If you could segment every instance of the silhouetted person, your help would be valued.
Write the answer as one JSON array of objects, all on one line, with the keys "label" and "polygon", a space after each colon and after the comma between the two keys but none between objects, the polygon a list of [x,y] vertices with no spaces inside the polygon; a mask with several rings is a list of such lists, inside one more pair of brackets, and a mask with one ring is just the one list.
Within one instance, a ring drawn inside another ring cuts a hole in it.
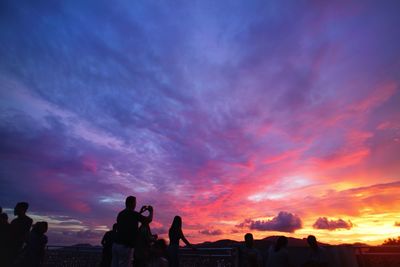
[{"label": "silhouetted person", "polygon": [[[134,253],[134,266],[137,267],[145,267],[150,257],[150,249],[153,242],[157,239],[157,235],[152,235],[149,223],[142,223],[140,227],[139,227],[137,239],[135,248]],[[153,212],[153,207],[151,206],[143,206],[140,211],[140,215],[141,214],[147,210],[150,212]]]},{"label": "silhouetted person", "polygon": [[310,247],[310,253],[308,259],[308,261],[302,266],[307,267],[324,267],[328,266],[328,259],[327,254],[324,248],[319,246],[315,236],[311,235],[310,234],[307,238],[307,242]]},{"label": "silhouetted person", "polygon": [[288,240],[285,236],[279,236],[277,240],[276,241],[275,245],[270,247],[268,254],[267,267],[286,267],[290,266],[289,260],[289,256],[287,248]]},{"label": "silhouetted person", "polygon": [[112,256],[112,246],[116,238],[116,236],[117,224],[113,224],[112,230],[106,232],[103,237],[101,241],[101,243],[103,247],[102,254],[102,258],[100,266],[103,267],[109,267],[111,266]]},{"label": "silhouetted person", "polygon": [[246,267],[261,267],[262,263],[262,259],[261,255],[258,250],[254,247],[254,241],[253,236],[251,233],[247,233],[244,237],[245,241],[245,245],[241,250],[241,266]]},{"label": "silhouetted person", "polygon": [[154,244],[151,250],[151,256],[148,265],[148,267],[168,267],[168,260],[166,259],[167,249],[167,245],[164,239],[159,239],[154,242]]},{"label": "silhouetted person", "polygon": [[11,235],[12,240],[11,249],[11,256],[14,261],[22,249],[24,245],[28,240],[29,232],[33,222],[31,218],[26,215],[29,205],[27,202],[20,202],[16,204],[14,209],[14,213],[17,217],[11,223]]},{"label": "silhouetted person", "polygon": [[43,221],[38,222],[33,226],[28,238],[26,246],[23,251],[22,255],[21,262],[18,266],[25,267],[39,267],[43,266],[45,255],[46,246],[48,239],[45,234],[48,229],[48,223]]},{"label": "silhouetted person", "polygon": [[178,267],[179,265],[179,241],[182,239],[183,242],[188,246],[192,248],[194,248],[193,247],[185,237],[182,230],[182,220],[180,216],[175,216],[173,220],[172,224],[169,230],[169,239],[170,241],[168,249],[168,256],[169,266],[172,267]]},{"label": "silhouetted person", "polygon": [[153,216],[153,212],[149,210],[149,215],[146,217],[135,211],[136,203],[136,198],[133,196],[127,196],[125,203],[126,208],[119,213],[117,217],[117,232],[115,241],[112,248],[112,267],[130,267],[132,264],[133,255],[137,237],[138,233],[138,223],[151,223]]},{"label": "silhouetted person", "polygon": [[0,266],[10,266],[11,262],[10,253],[11,231],[11,226],[8,221],[8,215],[5,213],[0,213]]}]

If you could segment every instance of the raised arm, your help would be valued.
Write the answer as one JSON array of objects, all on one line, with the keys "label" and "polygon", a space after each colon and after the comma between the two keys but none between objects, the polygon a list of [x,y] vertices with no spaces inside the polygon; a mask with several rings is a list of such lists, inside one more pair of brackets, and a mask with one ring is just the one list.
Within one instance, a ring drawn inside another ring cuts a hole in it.
[{"label": "raised arm", "polygon": [[[149,206],[147,210],[149,211],[149,215],[147,216],[143,216],[145,215],[140,214],[139,220],[141,223],[145,223],[148,224],[152,222],[153,216],[153,210],[152,206]],[[140,213],[144,212],[143,207],[142,208]]]}]

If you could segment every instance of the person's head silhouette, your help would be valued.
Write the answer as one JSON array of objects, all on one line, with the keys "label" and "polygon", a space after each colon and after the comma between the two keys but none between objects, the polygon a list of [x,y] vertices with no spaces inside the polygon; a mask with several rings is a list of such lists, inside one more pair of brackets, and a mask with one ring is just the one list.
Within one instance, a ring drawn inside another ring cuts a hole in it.
[{"label": "person's head silhouette", "polygon": [[0,223],[3,224],[7,224],[8,222],[8,215],[5,213],[1,213],[0,216]]},{"label": "person's head silhouette", "polygon": [[311,248],[318,248],[318,244],[315,236],[313,235],[309,235],[307,238],[307,242]]},{"label": "person's head silhouette", "polygon": [[126,209],[130,210],[134,210],[136,206],[136,197],[132,196],[128,196],[126,199],[125,203]]},{"label": "person's head silhouette", "polygon": [[14,215],[19,216],[24,216],[26,213],[29,207],[29,204],[26,202],[21,202],[17,203],[14,209]]},{"label": "person's head silhouette", "polygon": [[245,246],[248,248],[252,248],[253,246],[254,241],[253,236],[251,233],[246,233],[244,237],[245,241]]},{"label": "person's head silhouette", "polygon": [[47,232],[48,228],[48,223],[44,221],[39,221],[41,222],[37,222],[34,226],[33,224],[32,230],[40,234],[45,234]]},{"label": "person's head silhouette", "polygon": [[153,250],[154,248],[154,253],[156,257],[162,257],[166,254],[167,246],[166,241],[163,239],[157,239],[154,243]]},{"label": "person's head silhouette", "polygon": [[283,236],[279,236],[276,242],[275,247],[275,251],[279,251],[281,249],[286,247],[288,243],[288,241],[287,237]]},{"label": "person's head silhouette", "polygon": [[116,223],[114,223],[112,229],[112,231],[116,232],[117,230],[117,228],[118,224]]},{"label": "person's head silhouette", "polygon": [[181,229],[182,227],[182,218],[179,216],[175,216],[173,220],[173,222],[171,226],[172,229]]}]

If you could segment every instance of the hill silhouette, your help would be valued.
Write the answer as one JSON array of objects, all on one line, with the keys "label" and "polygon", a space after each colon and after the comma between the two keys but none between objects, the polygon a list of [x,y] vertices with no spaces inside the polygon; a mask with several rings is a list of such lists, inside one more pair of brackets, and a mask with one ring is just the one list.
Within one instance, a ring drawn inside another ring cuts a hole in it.
[{"label": "hill silhouette", "polygon": [[[200,243],[195,245],[196,247],[207,248],[232,247],[237,247],[243,245],[244,245],[244,241],[238,241],[227,239],[223,239],[217,241]],[[275,242],[278,237],[279,236],[271,236],[261,239],[255,239],[254,242],[254,246],[257,248],[267,248],[271,245],[275,244]],[[288,237],[288,244],[289,246],[300,247],[307,247],[308,245],[305,239],[294,238],[292,237]],[[320,243],[319,241],[319,244],[324,246],[330,244]]]},{"label": "hill silhouette", "polygon": [[[213,248],[234,247],[238,247],[244,245],[244,241],[239,241],[228,239],[222,239],[216,241],[210,242],[212,241],[207,241],[202,243],[194,244],[192,245],[198,248]],[[261,239],[254,239],[254,246],[257,248],[267,248],[271,245],[275,244],[276,239],[280,236],[271,236]],[[308,247],[307,243],[306,238],[300,239],[298,238],[288,237],[288,246],[297,247]],[[78,247],[83,248],[81,247],[94,248],[102,248],[98,245],[94,245],[87,243],[80,243],[82,244],[77,244],[65,247]],[[364,243],[357,242],[352,244],[348,243],[339,244],[334,246],[370,246]],[[318,242],[319,245],[326,246],[333,246],[330,244]]]},{"label": "hill silhouette", "polygon": [[[236,247],[244,245],[244,241],[239,241],[227,239],[217,240],[219,241],[209,242],[205,242],[194,245],[199,248],[211,248],[232,247]],[[278,236],[271,236],[261,239],[254,239],[254,246],[257,248],[267,248],[271,245],[275,244],[275,242]],[[288,246],[297,247],[308,247],[307,243],[306,238],[300,239],[298,238],[288,237]],[[370,246],[364,243],[357,242],[352,244],[348,243],[344,243],[335,246]],[[324,243],[318,242],[319,245],[324,246],[331,246],[331,244]]]}]

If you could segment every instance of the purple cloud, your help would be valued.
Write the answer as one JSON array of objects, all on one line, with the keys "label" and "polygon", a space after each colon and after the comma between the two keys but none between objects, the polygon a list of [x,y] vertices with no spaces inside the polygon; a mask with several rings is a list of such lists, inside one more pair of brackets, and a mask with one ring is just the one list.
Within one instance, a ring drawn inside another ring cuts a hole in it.
[{"label": "purple cloud", "polygon": [[223,233],[223,231],[219,229],[214,229],[208,230],[210,229],[205,229],[198,232],[203,235],[215,236],[218,235],[222,235]]},{"label": "purple cloud", "polygon": [[313,225],[313,228],[318,229],[325,229],[331,231],[339,229],[346,229],[348,230],[352,228],[353,226],[354,225],[350,222],[352,221],[343,221],[345,220],[338,218],[340,219],[334,220],[335,219],[329,220],[328,218],[324,217],[319,217]]},{"label": "purple cloud", "polygon": [[252,220],[248,218],[249,219],[246,219],[241,223],[237,225],[236,226],[236,227],[241,228],[249,227],[249,225],[253,222]]},{"label": "purple cloud", "polygon": [[269,220],[253,220],[247,219],[242,223],[237,226],[241,228],[244,227],[248,227],[249,229],[263,231],[272,231],[287,232],[292,233],[297,230],[302,228],[302,222],[299,216],[288,212],[281,211],[278,215]]}]

